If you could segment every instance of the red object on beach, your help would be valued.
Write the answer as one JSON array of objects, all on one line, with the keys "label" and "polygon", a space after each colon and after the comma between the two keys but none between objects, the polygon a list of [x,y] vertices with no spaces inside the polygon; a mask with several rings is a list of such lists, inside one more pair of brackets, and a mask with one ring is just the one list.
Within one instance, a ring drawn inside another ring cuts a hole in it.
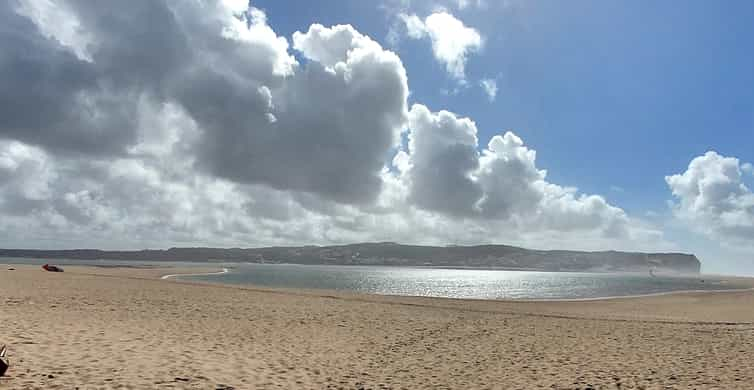
[{"label": "red object on beach", "polygon": [[42,266],[43,269],[49,272],[63,272],[63,269],[59,267],[52,265],[46,264]]}]

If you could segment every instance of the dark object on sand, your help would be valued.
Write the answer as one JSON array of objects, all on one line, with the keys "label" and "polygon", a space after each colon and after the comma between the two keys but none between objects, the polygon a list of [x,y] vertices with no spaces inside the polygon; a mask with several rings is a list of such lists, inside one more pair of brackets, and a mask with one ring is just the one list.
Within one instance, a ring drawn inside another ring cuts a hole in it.
[{"label": "dark object on sand", "polygon": [[9,360],[5,359],[6,352],[7,350],[5,345],[3,345],[0,349],[0,376],[4,376],[9,366]]},{"label": "dark object on sand", "polygon": [[50,272],[63,272],[63,269],[60,267],[52,265],[46,264],[42,266],[43,269]]}]

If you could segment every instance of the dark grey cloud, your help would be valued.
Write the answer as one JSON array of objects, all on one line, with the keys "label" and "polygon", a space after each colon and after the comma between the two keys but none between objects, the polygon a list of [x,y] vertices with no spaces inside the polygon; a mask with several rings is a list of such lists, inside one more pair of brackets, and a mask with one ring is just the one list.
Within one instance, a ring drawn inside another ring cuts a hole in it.
[{"label": "dark grey cloud", "polygon": [[133,140],[133,104],[128,100],[111,95],[108,87],[99,83],[99,71],[94,64],[82,60],[56,40],[43,35],[37,26],[29,19],[17,14],[18,3],[12,1],[0,3],[0,45],[3,49],[0,53],[0,137],[15,139],[53,149],[91,154],[109,154],[116,153]]},{"label": "dark grey cloud", "polygon": [[79,27],[93,37],[86,49],[90,52],[91,59],[98,72],[98,81],[109,86],[116,92],[133,90],[142,93],[148,92],[161,96],[174,75],[181,72],[184,66],[195,61],[194,54],[189,45],[190,36],[183,30],[173,11],[169,7],[170,2],[150,0],[137,0],[121,2],[74,0],[67,0],[68,7],[80,23]]},{"label": "dark grey cloud", "polygon": [[[387,152],[396,144],[398,132],[405,121],[407,86],[405,72],[399,58],[349,26],[336,26],[332,30],[319,26],[295,36],[304,56],[311,56],[312,62],[299,68],[287,52],[287,43],[268,27],[263,13],[257,10],[239,12],[212,1],[200,3],[178,3],[147,0],[115,3],[76,1],[65,3],[84,31],[94,38],[85,47],[92,61],[81,59],[52,39],[44,37],[39,26],[8,9],[3,16],[17,24],[4,37],[12,48],[3,55],[3,78],[8,80],[5,100],[15,102],[4,106],[2,130],[7,137],[45,146],[50,149],[64,148],[91,154],[117,153],[134,144],[138,101],[145,96],[157,102],[178,102],[198,124],[202,135],[195,149],[197,166],[218,176],[242,183],[271,185],[275,189],[311,192],[343,203],[373,202],[381,188],[380,174]],[[320,65],[318,58],[329,51],[329,58]],[[30,43],[38,43],[32,51],[24,51]],[[307,46],[317,45],[317,54]],[[15,90],[27,92],[22,97]]]},{"label": "dark grey cloud", "polygon": [[[179,99],[188,110],[207,130],[199,152],[214,174],[239,182],[267,184],[275,188],[316,193],[333,200],[346,203],[368,203],[374,201],[381,189],[380,172],[384,165],[386,153],[396,144],[398,132],[405,121],[408,88],[404,69],[398,57],[384,50],[377,44],[348,26],[336,26],[331,29],[314,26],[307,32],[294,35],[302,54],[314,61],[296,71],[272,89],[252,79],[229,80],[227,76],[217,74],[211,81],[189,84]],[[327,55],[324,64],[315,61]],[[316,46],[317,52],[311,52],[308,46]]]},{"label": "dark grey cloud", "polygon": [[469,216],[477,213],[475,206],[483,194],[481,186],[471,176],[479,167],[479,154],[477,150],[476,125],[467,118],[459,118],[447,111],[432,113],[423,105],[413,105],[410,114],[409,152],[412,163],[407,176],[411,190],[410,198],[413,203],[422,208],[458,216]]}]

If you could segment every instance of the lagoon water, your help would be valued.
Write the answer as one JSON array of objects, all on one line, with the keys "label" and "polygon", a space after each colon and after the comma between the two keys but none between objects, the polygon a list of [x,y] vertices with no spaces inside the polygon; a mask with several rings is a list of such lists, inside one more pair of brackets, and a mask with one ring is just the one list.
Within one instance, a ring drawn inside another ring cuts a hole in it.
[{"label": "lagoon water", "polygon": [[556,272],[422,268],[412,267],[269,264],[190,262],[150,262],[95,260],[57,260],[53,261],[15,258],[0,258],[0,263],[19,264],[42,264],[47,262],[64,265],[125,266],[136,266],[227,267],[229,272],[218,275],[181,276],[182,279],[241,285],[250,285],[281,288],[325,289],[376,294],[481,299],[577,299],[637,295],[690,290],[717,290],[732,289],[740,287],[712,277],[673,277],[665,276],[651,277],[647,275]]},{"label": "lagoon water", "polygon": [[611,274],[490,270],[451,269],[373,266],[298,265],[292,264],[235,264],[226,274],[183,277],[189,279],[231,284],[264,286],[271,287],[338,290],[374,294],[461,298],[484,299],[576,299],[636,295],[691,290],[715,290],[738,288],[718,279],[710,279],[706,277],[676,277],[627,274]]}]

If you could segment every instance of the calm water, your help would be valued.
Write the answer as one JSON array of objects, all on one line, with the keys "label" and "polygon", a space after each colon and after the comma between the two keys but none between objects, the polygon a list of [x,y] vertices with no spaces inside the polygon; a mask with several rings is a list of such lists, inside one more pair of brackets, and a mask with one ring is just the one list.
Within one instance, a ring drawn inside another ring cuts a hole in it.
[{"label": "calm water", "polygon": [[[272,287],[340,290],[376,294],[485,299],[571,299],[637,295],[686,290],[711,290],[741,288],[713,278],[653,277],[646,275],[484,270],[471,270],[370,266],[342,266],[275,264],[161,262],[56,260],[48,262],[62,265],[137,266],[227,267],[229,272],[221,275],[185,276],[181,278],[230,284],[251,285]],[[46,260],[0,258],[0,263],[29,264],[44,264]]]},{"label": "calm water", "polygon": [[231,284],[245,284],[274,287],[342,290],[376,294],[488,299],[555,299],[588,298],[649,294],[672,291],[714,289],[728,289],[740,287],[709,278],[653,277],[641,275],[512,271],[494,270],[470,270],[367,266],[323,266],[280,264],[235,264],[226,274],[207,276],[193,276],[184,278]]}]

